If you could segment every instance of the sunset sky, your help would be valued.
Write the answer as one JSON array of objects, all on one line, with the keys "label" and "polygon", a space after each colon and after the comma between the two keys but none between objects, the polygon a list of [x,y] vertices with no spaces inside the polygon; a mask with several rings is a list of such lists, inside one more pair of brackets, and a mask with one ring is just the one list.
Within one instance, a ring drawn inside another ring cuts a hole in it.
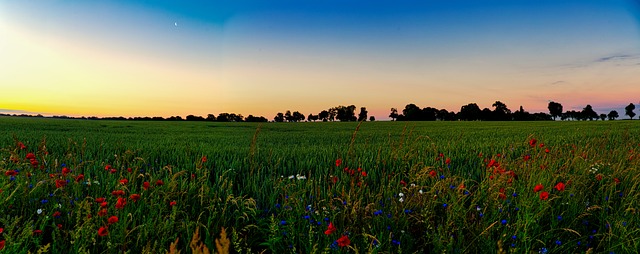
[{"label": "sunset sky", "polygon": [[142,116],[203,115],[224,112],[263,116],[271,120],[278,111],[297,110],[306,115],[339,105],[365,106],[378,119],[388,118],[390,107],[404,108],[407,103],[459,111],[461,106],[473,102],[484,108],[499,100],[515,111],[521,105],[529,112],[547,112],[547,103],[551,100],[562,103],[565,110],[580,109],[590,103],[599,114],[616,108],[623,117],[623,107],[630,103],[640,104],[640,4],[633,0],[494,0],[400,1],[342,0],[303,1],[297,0],[244,1],[240,0],[192,1],[147,1],[1,0],[0,5],[0,112],[79,116]]}]

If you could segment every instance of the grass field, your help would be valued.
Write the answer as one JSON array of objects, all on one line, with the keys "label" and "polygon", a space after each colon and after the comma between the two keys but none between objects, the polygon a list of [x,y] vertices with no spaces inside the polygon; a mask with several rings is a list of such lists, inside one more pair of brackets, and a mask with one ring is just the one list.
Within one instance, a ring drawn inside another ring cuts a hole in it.
[{"label": "grass field", "polygon": [[0,117],[0,214],[1,240],[5,251],[16,253],[45,249],[57,253],[166,252],[174,242],[183,253],[193,251],[199,242],[213,251],[222,252],[227,238],[232,253],[314,253],[318,252],[439,253],[527,253],[634,252],[640,248],[639,187],[640,121],[576,122],[408,122],[320,123],[244,123],[103,121]]}]

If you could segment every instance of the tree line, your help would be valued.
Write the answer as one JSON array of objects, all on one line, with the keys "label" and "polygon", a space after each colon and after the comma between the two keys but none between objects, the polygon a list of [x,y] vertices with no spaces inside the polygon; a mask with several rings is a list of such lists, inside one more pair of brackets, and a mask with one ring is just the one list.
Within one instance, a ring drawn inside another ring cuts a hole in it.
[{"label": "tree line", "polygon": [[[536,113],[529,113],[520,106],[518,110],[512,111],[502,101],[497,101],[491,105],[492,109],[488,108],[481,109],[476,103],[470,103],[461,107],[459,112],[455,112],[431,107],[421,108],[413,103],[407,104],[400,113],[397,108],[391,108],[389,116],[393,121],[513,121],[531,121],[568,120],[614,120],[620,117],[619,113],[615,110],[605,113],[597,114],[591,105],[586,105],[581,111],[571,110],[564,111],[561,103],[550,101],[547,106],[549,113],[540,112]],[[356,116],[356,105],[344,106],[340,105],[320,111],[316,114],[311,113],[306,116],[300,112],[288,110],[284,113],[278,112],[273,118],[272,122],[301,122],[306,120],[310,122],[321,121],[326,122],[339,121],[343,122],[352,121],[376,121],[375,116],[369,116],[366,107],[361,107]],[[162,117],[94,117],[88,117],[52,116],[52,118],[71,119],[106,120],[128,120],[151,121],[188,121],[233,122],[269,122],[266,117],[249,115],[245,118],[242,114],[228,113],[224,112],[217,115],[209,114],[205,117],[193,115],[189,115],[184,118],[180,116]],[[625,115],[632,119],[636,116],[635,105],[631,103],[625,107]],[[0,114],[0,116],[45,117],[40,114],[36,115],[22,114],[18,115]]]}]

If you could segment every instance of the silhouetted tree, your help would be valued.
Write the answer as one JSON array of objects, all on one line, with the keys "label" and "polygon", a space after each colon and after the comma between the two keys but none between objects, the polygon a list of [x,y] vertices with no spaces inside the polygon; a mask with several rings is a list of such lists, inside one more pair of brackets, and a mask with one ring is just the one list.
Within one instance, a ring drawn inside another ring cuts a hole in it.
[{"label": "silhouetted tree", "polygon": [[512,116],[513,120],[518,121],[529,121],[534,120],[530,113],[524,110],[522,106],[520,106],[519,110],[516,111],[512,113]]},{"label": "silhouetted tree", "polygon": [[204,118],[200,116],[189,115],[186,117],[186,121],[202,121],[206,120]]},{"label": "silhouetted tree", "polygon": [[608,115],[607,114],[609,120],[614,120],[619,117],[619,115],[617,111],[613,110],[609,112]]},{"label": "silhouetted tree", "polygon": [[389,116],[391,119],[392,117],[392,121],[396,121],[394,120],[397,119],[398,115],[398,112],[396,108],[391,108],[391,112]]},{"label": "silhouetted tree", "polygon": [[367,113],[366,107],[361,107],[359,112],[357,121],[366,121],[368,112]]},{"label": "silhouetted tree", "polygon": [[495,120],[493,111],[492,111],[488,108],[484,108],[480,113],[479,120],[488,121],[493,121]]},{"label": "silhouetted tree", "polygon": [[292,116],[292,120],[295,122],[303,121],[305,120],[305,116],[301,113],[297,111],[293,112]]},{"label": "silhouetted tree", "polygon": [[314,122],[319,119],[319,116],[317,115],[310,114],[307,116],[307,120],[309,121],[313,121]]},{"label": "silhouetted tree", "polygon": [[247,122],[269,122],[267,121],[269,120],[262,116],[258,117],[252,116],[254,115],[250,115],[245,118],[246,123]]},{"label": "silhouetted tree", "polygon": [[355,109],[356,109],[355,105],[346,106],[342,106],[342,105],[335,108],[337,113],[336,118],[340,121],[356,121],[357,119],[355,116]]},{"label": "silhouetted tree", "polygon": [[369,121],[375,121],[376,120],[375,116],[370,116],[369,119]]},{"label": "silhouetted tree", "polygon": [[455,120],[455,114],[454,112],[450,112],[445,109],[440,109],[437,113],[437,119],[444,121],[451,121]]},{"label": "silhouetted tree", "polygon": [[412,103],[406,105],[402,112],[403,112],[403,117],[397,117],[400,119],[407,121],[416,121],[421,119],[422,110],[416,105]]},{"label": "silhouetted tree", "polygon": [[602,121],[605,121],[607,117],[607,114],[601,113],[599,116]]},{"label": "silhouetted tree", "polygon": [[293,120],[293,116],[290,110],[287,110],[285,114],[284,115],[286,121],[288,122],[292,122]]},{"label": "silhouetted tree", "polygon": [[438,109],[430,107],[426,107],[421,110],[421,116],[420,120],[429,121],[434,121],[437,119]]},{"label": "silhouetted tree", "polygon": [[329,121],[334,121],[336,118],[338,111],[336,107],[333,107],[329,109],[328,112],[329,115],[328,118]]},{"label": "silhouetted tree", "polygon": [[548,108],[550,113],[553,117],[554,121],[558,116],[562,115],[563,107],[561,104],[556,102],[550,101],[548,105]]},{"label": "silhouetted tree", "polygon": [[230,114],[228,113],[219,113],[216,119],[217,119],[218,122],[227,122],[231,121],[230,118]]},{"label": "silhouetted tree", "polygon": [[471,121],[480,119],[481,111],[477,104],[475,103],[471,103],[461,107],[460,111],[458,113],[458,119],[463,120]]},{"label": "silhouetted tree", "polygon": [[501,102],[501,101],[497,101],[491,106],[494,107],[493,116],[494,114],[493,120],[502,121],[506,121],[511,120],[511,111],[512,110],[508,109],[507,105]]},{"label": "silhouetted tree", "polygon": [[285,118],[283,113],[279,112],[274,118],[274,122],[284,122]]},{"label": "silhouetted tree", "polygon": [[325,110],[321,111],[318,115],[319,119],[323,121],[324,122],[328,121],[329,113],[327,110]]},{"label": "silhouetted tree", "polygon": [[636,113],[632,111],[635,110],[635,105],[632,103],[629,104],[629,105],[625,107],[625,115],[627,115],[631,118],[629,119],[633,119],[633,118],[636,114]]},{"label": "silhouetted tree", "polygon": [[215,115],[213,114],[208,114],[206,120],[207,121],[215,121],[216,119]]},{"label": "silhouetted tree", "polygon": [[598,117],[598,114],[593,110],[591,105],[586,105],[585,109],[584,107],[581,113],[584,120],[589,119],[590,121],[596,119],[597,121]]}]

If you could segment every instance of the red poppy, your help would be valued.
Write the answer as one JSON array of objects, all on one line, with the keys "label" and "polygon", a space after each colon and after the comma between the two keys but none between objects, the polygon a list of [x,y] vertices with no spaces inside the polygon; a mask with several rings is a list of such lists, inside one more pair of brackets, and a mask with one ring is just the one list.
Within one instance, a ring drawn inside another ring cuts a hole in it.
[{"label": "red poppy", "polygon": [[536,147],[535,146],[537,142],[537,140],[536,139],[532,139],[529,141],[529,145],[532,147]]},{"label": "red poppy", "polygon": [[112,168],[108,171],[112,174],[118,173],[116,172],[118,171],[114,168]]},{"label": "red poppy", "polygon": [[2,234],[4,230],[3,228],[0,228],[0,234]]},{"label": "red poppy", "polygon": [[98,235],[101,237],[107,236],[108,234],[108,228],[104,226],[98,229]]},{"label": "red poppy", "polygon": [[95,199],[95,202],[100,203],[102,203],[106,201],[107,200],[103,197],[102,197]]},{"label": "red poppy", "polygon": [[102,208],[106,208],[108,206],[108,202],[101,202],[100,205]]},{"label": "red poppy", "polygon": [[488,164],[487,167],[491,168],[492,167],[499,167],[499,163],[493,159],[491,159]]},{"label": "red poppy", "polygon": [[335,161],[336,167],[339,167],[342,163],[342,159],[338,159]]},{"label": "red poppy", "polygon": [[504,193],[499,193],[498,198],[504,200],[506,200],[507,197],[506,196]]},{"label": "red poppy", "polygon": [[103,217],[101,216],[106,216],[107,214],[107,209],[102,209],[98,212],[98,216]]},{"label": "red poppy", "polygon": [[324,233],[325,235],[329,235],[333,233],[337,230],[334,225],[330,222],[327,229]]},{"label": "red poppy", "polygon": [[345,247],[349,245],[350,245],[350,241],[348,237],[349,236],[344,235],[341,237],[336,241],[339,247]]},{"label": "red poppy", "polygon": [[173,201],[171,201],[169,205],[172,207],[176,205],[177,203],[175,200]]},{"label": "red poppy", "polygon": [[118,217],[116,216],[112,216],[108,218],[108,222],[109,224],[113,224],[118,222]]},{"label": "red poppy", "polygon": [[132,169],[131,168],[127,168],[127,172],[131,173],[132,171]]},{"label": "red poppy", "polygon": [[530,158],[531,160],[531,155],[525,155],[523,159],[524,159],[525,162],[529,160]]},{"label": "red poppy", "polygon": [[35,154],[31,153],[29,153],[26,155],[26,159],[32,160],[35,159]]},{"label": "red poppy", "polygon": [[42,234],[42,230],[38,229],[34,230],[33,229],[32,235],[36,236],[34,235],[40,235]]},{"label": "red poppy", "polygon": [[129,198],[135,202],[137,202],[141,197],[141,195],[139,194],[131,194]]},{"label": "red poppy", "polygon": [[54,218],[59,218],[61,216],[61,212],[57,211],[52,215]]},{"label": "red poppy", "polygon": [[598,176],[597,174],[595,178],[597,178],[595,179],[599,181],[602,180],[603,177],[602,174],[598,174]]},{"label": "red poppy", "polygon": [[407,184],[406,183],[404,180],[401,180],[400,183],[401,185],[406,187]]},{"label": "red poppy", "polygon": [[621,181],[617,178],[612,179],[614,180],[615,184],[619,184]]},{"label": "red poppy", "polygon": [[62,224],[57,224],[57,228],[60,230],[62,230],[63,227]]},{"label": "red poppy", "polygon": [[541,148],[545,146],[545,144],[544,143],[540,143],[539,146]]},{"label": "red poppy", "polygon": [[61,188],[63,187],[67,184],[66,180],[59,179],[55,181],[56,188]]},{"label": "red poppy", "polygon": [[446,164],[450,164],[451,163],[451,159],[450,158],[446,158],[445,163]]},{"label": "red poppy", "polygon": [[65,166],[62,170],[62,174],[66,176],[69,172],[70,174],[70,170],[66,167]]},{"label": "red poppy", "polygon": [[364,178],[365,177],[367,176],[367,173],[364,171],[362,171],[361,174]]},{"label": "red poppy", "polygon": [[437,172],[435,170],[431,170],[429,173],[430,176],[432,177],[436,177],[437,176]]},{"label": "red poppy", "polygon": [[129,181],[125,178],[124,178],[119,181],[122,185],[126,185],[128,182]]},{"label": "red poppy", "polygon": [[146,191],[150,186],[150,183],[145,181],[144,183],[143,181],[143,187]]},{"label": "red poppy", "polygon": [[164,185],[164,182],[161,180],[157,180],[155,184],[156,186],[160,186]]},{"label": "red poppy", "polygon": [[535,186],[533,191],[535,192],[539,192],[540,191],[544,189],[542,188],[544,188],[542,184],[539,184]]},{"label": "red poppy", "polygon": [[112,190],[112,195],[115,196],[121,196],[125,194],[126,193],[122,190],[114,190],[113,192]]},{"label": "red poppy", "polygon": [[549,153],[550,151],[547,147],[545,150],[545,153]]},{"label": "red poppy", "polygon": [[19,173],[15,170],[9,170],[5,172],[5,175],[8,176],[15,176]]},{"label": "red poppy", "polygon": [[201,158],[201,162],[203,163],[207,162],[207,158],[208,157],[204,156]]},{"label": "red poppy", "polygon": [[76,182],[78,182],[84,179],[84,174],[79,174],[75,179]]},{"label": "red poppy", "polygon": [[564,191],[565,189],[565,184],[561,182],[560,182],[556,184],[554,188],[559,191]]},{"label": "red poppy", "polygon": [[5,240],[1,240],[0,243],[0,250],[4,249],[6,241]]},{"label": "red poppy", "polygon": [[22,142],[18,142],[18,145],[21,150],[27,149],[26,148],[26,147]]},{"label": "red poppy", "polygon": [[107,164],[105,167],[105,170],[110,170],[112,168],[111,165]]},{"label": "red poppy", "polygon": [[115,206],[117,210],[118,209],[123,209],[126,204],[126,199],[121,197],[119,197],[117,201]]},{"label": "red poppy", "polygon": [[542,192],[541,192],[539,197],[540,197],[541,200],[547,200],[549,197],[549,193],[545,191],[544,191]]}]

